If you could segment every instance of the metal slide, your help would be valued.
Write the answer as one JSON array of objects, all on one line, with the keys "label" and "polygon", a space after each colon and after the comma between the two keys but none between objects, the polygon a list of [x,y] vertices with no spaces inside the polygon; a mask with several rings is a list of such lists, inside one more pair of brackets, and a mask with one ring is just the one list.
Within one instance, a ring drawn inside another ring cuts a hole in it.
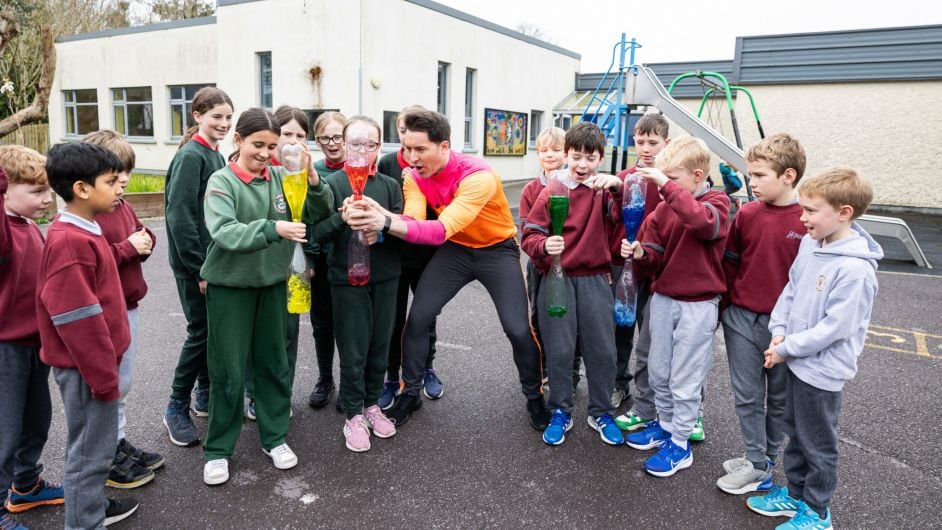
[{"label": "metal slide", "polygon": [[[703,140],[714,153],[737,168],[746,178],[745,183],[748,187],[749,177],[743,151],[702,121],[672,98],[652,70],[642,65],[636,65],[628,69],[633,78],[626,82],[627,103],[631,105],[652,105],[690,134]],[[901,241],[917,265],[932,268],[905,221],[899,218],[865,215],[857,220],[870,234],[895,238]]]}]

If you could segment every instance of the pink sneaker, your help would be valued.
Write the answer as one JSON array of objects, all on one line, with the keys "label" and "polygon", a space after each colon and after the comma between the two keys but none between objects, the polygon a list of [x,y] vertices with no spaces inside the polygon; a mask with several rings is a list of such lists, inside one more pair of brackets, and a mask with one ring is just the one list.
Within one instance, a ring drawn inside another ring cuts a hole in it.
[{"label": "pink sneaker", "polygon": [[370,437],[366,421],[363,415],[356,415],[354,418],[346,420],[343,432],[345,437],[346,447],[350,450],[356,452],[364,452],[369,450],[371,446],[369,438]]},{"label": "pink sneaker", "polygon": [[372,430],[374,435],[381,439],[389,438],[395,435],[397,431],[394,425],[385,415],[379,406],[374,404],[365,410],[364,414],[367,424]]}]

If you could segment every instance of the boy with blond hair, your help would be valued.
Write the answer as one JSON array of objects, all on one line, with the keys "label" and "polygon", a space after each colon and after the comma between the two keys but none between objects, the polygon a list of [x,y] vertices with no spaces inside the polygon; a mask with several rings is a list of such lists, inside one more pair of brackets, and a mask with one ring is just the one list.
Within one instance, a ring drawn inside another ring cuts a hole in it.
[{"label": "boy with blond hair", "polygon": [[772,312],[768,326],[772,336],[768,349],[764,352],[766,369],[783,362],[787,368],[786,397],[784,419],[785,433],[790,438],[783,457],[788,486],[774,486],[769,495],[748,498],[747,504],[750,509],[766,516],[792,516],[791,520],[776,527],[780,530],[804,529],[825,530],[832,528],[829,506],[837,484],[838,445],[837,428],[844,384],[856,375],[858,357],[862,351],[878,286],[876,275],[877,261],[883,257],[882,249],[855,220],[865,213],[873,197],[873,188],[850,167],[835,167],[804,181],[799,189],[799,201],[803,211],[801,220],[807,229],[796,258],[789,271],[788,281]]},{"label": "boy with blond hair", "polygon": [[38,272],[36,265],[40,260],[44,243],[42,233],[34,221],[43,216],[52,199],[45,169],[45,157],[33,150],[20,146],[0,146],[0,313],[4,316],[0,330],[0,402],[4,404],[3,426],[0,430],[0,528],[20,528],[12,514],[43,505],[64,503],[64,492],[61,485],[45,481],[41,476],[43,469],[40,459],[48,436],[52,412],[48,383],[49,367],[39,359],[40,339],[36,316],[36,287]]},{"label": "boy with blond hair", "polygon": [[743,205],[732,222],[723,261],[728,288],[722,318],[731,386],[746,452],[744,457],[727,460],[724,464],[725,475],[717,480],[717,488],[731,494],[742,494],[754,491],[766,491],[772,487],[771,471],[785,437],[783,423],[786,370],[782,365],[764,369],[764,352],[771,340],[767,324],[777,299],[788,280],[788,270],[798,252],[798,248],[805,231],[795,189],[803,174],[806,164],[805,151],[799,142],[788,134],[775,134],[750,147],[746,155],[751,188],[757,200]]},{"label": "boy with blond hair", "polygon": [[[117,447],[107,483],[111,487],[130,489],[144,485],[154,479],[154,471],[163,465],[164,459],[160,454],[144,451],[131,444],[126,435],[126,397],[132,387],[134,367],[137,355],[137,333],[139,320],[138,303],[147,294],[147,285],[143,277],[142,264],[151,254],[157,237],[141,223],[130,204],[121,197],[113,211],[98,214],[95,219],[111,247],[116,262],[127,309],[131,340],[128,350],[124,352],[118,372],[119,384]],[[103,146],[117,156],[124,166],[124,170],[120,172],[118,182],[123,191],[127,186],[136,161],[135,153],[131,145],[119,134],[111,130],[104,129],[89,134],[84,138],[84,142]]]},{"label": "boy with blond hair", "polygon": [[614,302],[610,289],[611,256],[608,237],[620,209],[620,181],[615,175],[595,174],[604,159],[605,137],[594,123],[582,122],[566,132],[564,147],[568,164],[568,179],[560,182],[569,187],[569,204],[561,235],[552,235],[550,214],[548,210],[548,187],[542,190],[529,214],[524,230],[521,246],[542,274],[547,274],[555,256],[561,255],[569,309],[560,318],[552,319],[544,308],[548,283],[541,284],[537,300],[538,311],[549,370],[551,419],[543,434],[543,441],[550,446],[564,443],[566,433],[573,425],[572,366],[577,343],[583,351],[588,385],[588,424],[607,445],[623,444],[623,435],[614,422],[611,396],[614,386],[615,351],[613,322]]},{"label": "boy with blond hair", "polygon": [[646,471],[654,476],[666,477],[692,465],[693,460],[689,439],[696,423],[701,402],[701,391],[712,363],[712,349],[720,295],[727,291],[721,263],[728,228],[729,201],[724,193],[711,190],[707,182],[710,153],[703,141],[692,137],[674,139],[658,156],[655,168],[638,169],[650,185],[656,185],[664,199],[651,217],[640,242],[623,242],[622,254],[625,258],[632,252],[639,272],[654,276],[650,306],[651,347],[648,363],[650,384],[654,391],[658,419],[650,421],[642,432],[629,434],[626,444],[637,449],[660,448],[657,454],[647,459],[644,465]]}]

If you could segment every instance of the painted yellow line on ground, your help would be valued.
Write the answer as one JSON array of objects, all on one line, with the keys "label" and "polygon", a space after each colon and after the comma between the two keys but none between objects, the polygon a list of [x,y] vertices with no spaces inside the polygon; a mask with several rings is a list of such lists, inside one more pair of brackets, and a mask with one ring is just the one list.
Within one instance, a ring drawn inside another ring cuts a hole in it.
[{"label": "painted yellow line on ground", "polygon": [[920,331],[904,329],[886,326],[870,325],[865,346],[879,349],[942,360],[942,335],[931,334]]}]

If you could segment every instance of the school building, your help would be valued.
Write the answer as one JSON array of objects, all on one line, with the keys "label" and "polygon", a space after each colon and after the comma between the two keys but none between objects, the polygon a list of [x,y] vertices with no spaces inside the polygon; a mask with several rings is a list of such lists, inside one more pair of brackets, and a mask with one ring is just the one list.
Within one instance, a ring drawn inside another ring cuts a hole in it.
[{"label": "school building", "polygon": [[[334,2],[326,0],[218,0],[215,16],[62,37],[57,44],[57,69],[49,105],[50,141],[73,141],[98,128],[112,128],[125,134],[134,146],[140,169],[165,172],[185,130],[192,96],[201,86],[214,85],[229,93],[237,113],[255,105],[274,109],[284,103],[307,110],[312,117],[326,110],[339,110],[346,115],[366,114],[383,124],[385,152],[399,148],[394,116],[406,106],[419,104],[447,115],[452,127],[451,148],[483,157],[505,178],[525,178],[538,166],[534,145],[535,135],[552,121],[552,107],[570,90],[581,60],[579,54],[527,36],[429,0],[363,0],[359,2]],[[220,151],[228,153],[232,146],[223,144]]]},{"label": "school building", "polygon": [[[276,107],[284,103],[305,109],[312,118],[326,109],[371,116],[384,125],[384,152],[399,148],[394,119],[403,107],[417,103],[448,115],[452,126],[451,148],[484,157],[506,180],[531,178],[538,168],[534,142],[539,130],[553,124],[566,128],[579,121],[604,73],[580,73],[580,55],[429,0],[363,0],[359,2],[329,2],[325,0],[218,0],[216,16],[63,37],[57,42],[58,64],[49,106],[50,142],[73,141],[102,126],[126,134],[136,149],[140,170],[163,172],[169,164],[189,118],[189,103],[197,88],[210,84],[223,88],[234,100],[236,114],[250,106]],[[665,87],[682,72],[715,71],[751,94],[766,135],[785,131],[798,137],[808,149],[808,175],[837,163],[855,166],[876,186],[876,205],[942,212],[942,187],[936,184],[942,149],[942,25],[930,26],[738,37],[732,60],[649,64]],[[760,138],[750,99],[736,90],[731,94],[743,146]],[[696,78],[689,78],[676,86],[672,97],[695,114],[706,90]],[[732,141],[732,125],[724,103],[711,98],[702,118]],[[684,133],[674,126],[672,136]]]}]

